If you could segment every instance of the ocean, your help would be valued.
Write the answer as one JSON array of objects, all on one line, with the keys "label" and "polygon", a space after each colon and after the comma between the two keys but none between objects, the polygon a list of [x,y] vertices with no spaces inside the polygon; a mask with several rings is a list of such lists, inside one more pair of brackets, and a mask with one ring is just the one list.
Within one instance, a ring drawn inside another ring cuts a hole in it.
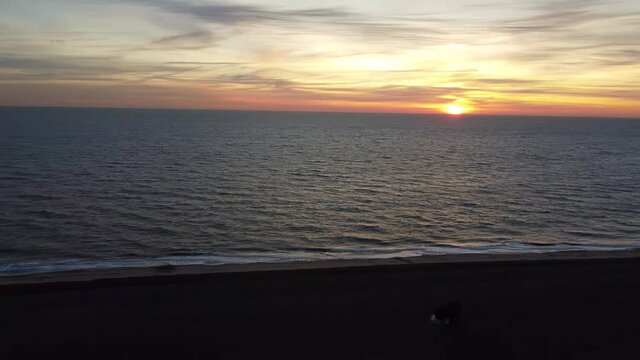
[{"label": "ocean", "polygon": [[42,108],[5,108],[0,108],[0,276],[92,268],[141,267],[171,264],[214,264],[358,258],[406,257],[428,254],[487,253],[636,248],[640,246],[640,121],[629,119],[373,114],[278,112]]}]

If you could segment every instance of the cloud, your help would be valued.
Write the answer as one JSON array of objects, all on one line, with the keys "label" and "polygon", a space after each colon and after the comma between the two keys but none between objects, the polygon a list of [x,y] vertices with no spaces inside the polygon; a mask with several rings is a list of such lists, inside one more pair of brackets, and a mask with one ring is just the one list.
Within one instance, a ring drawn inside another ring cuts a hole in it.
[{"label": "cloud", "polygon": [[106,81],[123,82],[125,78],[131,81],[136,79],[147,80],[151,77],[159,77],[173,75],[198,68],[192,65],[148,64],[132,64],[119,57],[64,56],[53,56],[49,58],[20,56],[12,56],[0,55],[0,80],[25,81],[32,81],[36,80],[43,81],[53,80],[60,81]]},{"label": "cloud", "polygon": [[158,48],[163,49],[167,48],[193,50],[203,49],[212,46],[217,39],[210,31],[201,30],[188,33],[164,37],[151,43],[148,48],[156,49]]},{"label": "cloud", "polygon": [[263,88],[283,88],[292,87],[295,83],[289,80],[265,76],[262,71],[254,71],[254,72],[242,74],[226,74],[220,75],[214,78],[214,81],[219,84],[250,85],[258,89]]},{"label": "cloud", "polygon": [[407,22],[390,17],[386,18],[378,18],[336,7],[299,9],[286,9],[273,7],[227,3],[214,1],[201,4],[171,0],[122,0],[128,3],[153,8],[169,14],[186,16],[200,21],[200,26],[211,25],[233,26],[244,25],[267,25],[285,28],[294,29],[299,33],[307,32],[314,33],[325,33],[335,36],[343,35],[354,36],[379,41],[391,40],[396,41],[400,40],[414,43],[418,41],[435,43],[441,40],[437,35],[442,35],[444,31],[435,24],[438,20],[429,21],[423,18],[416,21]]},{"label": "cloud", "polygon": [[497,30],[501,32],[522,33],[553,32],[561,31],[601,18],[602,14],[596,14],[591,12],[583,5],[576,8],[541,7],[534,15],[522,18],[508,20],[504,21],[497,25]]},{"label": "cloud", "polygon": [[222,75],[210,80],[200,80],[205,83],[210,82],[212,88],[223,88],[227,86],[241,86],[247,93],[262,92],[276,93],[280,96],[303,99],[312,99],[316,101],[337,101],[371,103],[399,103],[403,102],[424,103],[440,103],[449,102],[451,97],[462,95],[467,90],[456,87],[416,86],[396,85],[370,86],[357,86],[346,84],[338,84],[327,82],[303,82],[274,77],[263,71],[257,71],[251,73],[231,75]]},{"label": "cloud", "polygon": [[249,64],[246,62],[234,62],[214,61],[168,61],[170,62],[165,62],[165,64],[172,65],[188,65],[209,66],[219,66],[238,65]]},{"label": "cloud", "polygon": [[509,86],[520,85],[525,85],[529,86],[534,84],[541,83],[537,80],[526,79],[510,78],[499,78],[501,79],[493,78],[468,78],[460,77],[459,80],[463,80],[467,83],[471,83],[475,85],[481,86],[488,85],[505,85]]},{"label": "cloud", "polygon": [[595,61],[601,65],[606,66],[626,66],[630,65],[635,66],[640,66],[640,50],[636,49],[627,48],[625,49],[605,49],[594,54],[596,58]]},{"label": "cloud", "polygon": [[269,21],[271,22],[308,21],[344,19],[354,16],[353,13],[337,8],[317,8],[298,10],[280,10],[270,9],[266,7],[215,2],[211,2],[204,4],[196,4],[171,0],[128,0],[128,2],[157,8],[169,13],[180,14],[203,20],[210,23],[227,24],[252,23]]}]

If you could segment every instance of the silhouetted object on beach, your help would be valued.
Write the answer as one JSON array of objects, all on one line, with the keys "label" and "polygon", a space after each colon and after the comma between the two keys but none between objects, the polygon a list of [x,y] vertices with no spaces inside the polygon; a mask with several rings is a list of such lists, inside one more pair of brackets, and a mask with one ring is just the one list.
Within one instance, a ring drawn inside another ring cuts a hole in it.
[{"label": "silhouetted object on beach", "polygon": [[437,309],[432,315],[430,320],[434,323],[439,325],[443,324],[448,326],[452,324],[453,321],[460,319],[461,315],[461,303],[458,301],[452,301]]}]

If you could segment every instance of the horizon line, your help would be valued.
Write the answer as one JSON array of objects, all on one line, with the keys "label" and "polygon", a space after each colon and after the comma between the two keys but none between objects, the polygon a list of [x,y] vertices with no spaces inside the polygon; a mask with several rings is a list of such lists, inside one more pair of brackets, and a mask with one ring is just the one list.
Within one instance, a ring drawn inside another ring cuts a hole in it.
[{"label": "horizon line", "polygon": [[340,111],[334,110],[284,110],[262,109],[238,109],[216,108],[188,108],[156,107],[130,107],[108,106],[75,106],[53,105],[0,105],[0,109],[5,108],[33,108],[66,109],[88,109],[111,110],[155,110],[178,111],[219,111],[242,112],[267,112],[276,113],[280,112],[291,113],[312,113],[316,114],[320,113],[337,114],[359,114],[382,115],[408,115],[417,116],[421,115],[436,116],[440,116],[448,118],[481,117],[526,117],[549,118],[564,118],[579,119],[583,118],[592,119],[609,119],[632,120],[640,120],[640,114],[636,116],[623,116],[619,115],[613,116],[591,115],[553,115],[543,114],[539,115],[529,114],[488,114],[484,113],[478,114],[470,113],[455,115],[439,112],[409,112],[387,111],[371,112],[373,111],[350,111],[344,110]]}]

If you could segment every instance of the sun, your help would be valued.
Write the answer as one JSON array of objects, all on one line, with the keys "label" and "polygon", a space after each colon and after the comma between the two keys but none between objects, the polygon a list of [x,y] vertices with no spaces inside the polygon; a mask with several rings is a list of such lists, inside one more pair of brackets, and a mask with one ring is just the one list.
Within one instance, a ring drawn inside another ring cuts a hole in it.
[{"label": "sun", "polygon": [[460,115],[467,112],[469,110],[463,106],[453,103],[445,105],[443,110],[447,113],[451,115]]}]

